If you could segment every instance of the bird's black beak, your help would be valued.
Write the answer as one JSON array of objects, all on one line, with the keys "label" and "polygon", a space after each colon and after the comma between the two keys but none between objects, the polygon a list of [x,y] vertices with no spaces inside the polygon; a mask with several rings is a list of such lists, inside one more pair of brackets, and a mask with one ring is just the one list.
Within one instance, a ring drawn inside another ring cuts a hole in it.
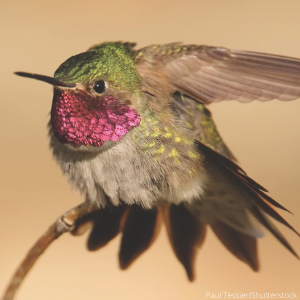
[{"label": "bird's black beak", "polygon": [[50,84],[54,86],[61,87],[67,87],[72,88],[76,87],[76,84],[74,83],[66,83],[55,78],[43,75],[36,74],[23,72],[15,72],[14,74],[24,77],[31,78],[45,82]]}]

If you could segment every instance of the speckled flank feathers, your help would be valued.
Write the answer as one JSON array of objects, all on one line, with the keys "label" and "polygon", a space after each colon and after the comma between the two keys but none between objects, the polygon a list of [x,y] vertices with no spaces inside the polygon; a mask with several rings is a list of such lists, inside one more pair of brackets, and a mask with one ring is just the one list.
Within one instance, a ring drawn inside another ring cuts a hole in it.
[{"label": "speckled flank feathers", "polygon": [[160,120],[157,115],[150,111],[145,111],[142,115],[142,119],[140,124],[131,134],[132,138],[147,155],[152,156],[155,160],[164,162],[169,161],[170,164],[174,164],[179,166],[183,164],[185,169],[188,170],[191,177],[196,169],[197,164],[201,164],[201,155],[194,149],[193,140],[176,130],[171,126],[166,124],[162,126]]}]

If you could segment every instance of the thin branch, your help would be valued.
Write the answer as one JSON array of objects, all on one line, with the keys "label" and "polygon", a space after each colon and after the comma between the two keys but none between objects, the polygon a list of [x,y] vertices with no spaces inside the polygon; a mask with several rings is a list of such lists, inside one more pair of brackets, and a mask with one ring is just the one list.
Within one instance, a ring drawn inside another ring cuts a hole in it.
[{"label": "thin branch", "polygon": [[100,208],[85,202],[68,211],[59,217],[37,241],[29,251],[25,258],[20,265],[13,276],[6,290],[2,300],[13,300],[16,293],[22,283],[24,279],[43,252],[49,247],[52,242],[64,233],[69,232],[73,230],[77,221],[89,213]]}]

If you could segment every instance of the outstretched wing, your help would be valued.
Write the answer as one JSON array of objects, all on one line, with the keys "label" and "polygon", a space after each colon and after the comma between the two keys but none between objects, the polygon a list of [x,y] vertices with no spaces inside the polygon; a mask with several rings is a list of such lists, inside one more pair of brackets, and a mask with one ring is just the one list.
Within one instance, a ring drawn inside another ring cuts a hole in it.
[{"label": "outstretched wing", "polygon": [[159,45],[155,45],[144,48],[139,51],[136,56],[137,64],[141,64],[146,63],[148,68],[159,69],[164,72],[173,89],[189,96],[200,102],[208,103],[226,100],[236,100],[242,102],[248,102],[254,100],[265,101],[276,99],[286,101],[296,99],[300,97],[300,60],[282,56],[230,49],[218,47],[191,45],[176,44]]}]

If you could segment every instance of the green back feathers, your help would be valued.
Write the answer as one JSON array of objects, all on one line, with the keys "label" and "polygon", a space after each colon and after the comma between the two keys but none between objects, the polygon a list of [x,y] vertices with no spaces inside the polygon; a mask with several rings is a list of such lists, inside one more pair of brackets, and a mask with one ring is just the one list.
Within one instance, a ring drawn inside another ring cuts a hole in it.
[{"label": "green back feathers", "polygon": [[88,51],[71,57],[62,64],[55,72],[54,77],[62,80],[68,83],[72,83],[81,82],[85,84],[100,79],[107,81],[111,87],[118,90],[123,89],[133,92],[138,90],[140,83],[140,78],[135,68],[134,62],[134,58],[132,54],[132,44],[112,43],[102,43],[104,44],[97,45],[89,49]]}]

